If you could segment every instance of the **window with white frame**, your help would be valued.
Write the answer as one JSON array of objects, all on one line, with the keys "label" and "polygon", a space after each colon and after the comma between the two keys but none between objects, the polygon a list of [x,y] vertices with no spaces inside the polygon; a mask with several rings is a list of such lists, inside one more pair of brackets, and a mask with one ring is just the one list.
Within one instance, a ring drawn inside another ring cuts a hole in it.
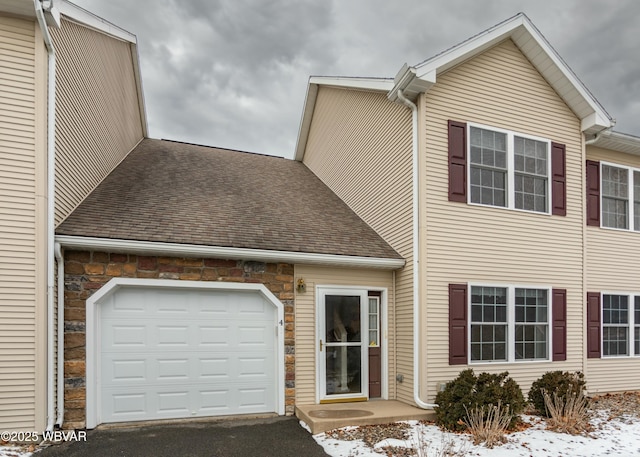
[{"label": "window with white frame", "polygon": [[529,288],[510,286],[494,286],[472,285],[470,299],[470,362],[500,362],[542,360],[549,360],[550,343],[549,338],[550,319],[549,304],[549,288]]},{"label": "window with white frame", "polygon": [[469,125],[469,202],[478,204],[545,213],[549,213],[550,177],[550,141],[523,135],[508,131],[495,129],[474,125]]},{"label": "window with white frame", "polygon": [[635,296],[620,294],[603,294],[602,299],[602,352],[603,356],[640,356],[640,295]]},{"label": "window with white frame", "polygon": [[640,170],[618,165],[602,163],[601,168],[601,187],[602,227],[629,230],[640,231]]}]

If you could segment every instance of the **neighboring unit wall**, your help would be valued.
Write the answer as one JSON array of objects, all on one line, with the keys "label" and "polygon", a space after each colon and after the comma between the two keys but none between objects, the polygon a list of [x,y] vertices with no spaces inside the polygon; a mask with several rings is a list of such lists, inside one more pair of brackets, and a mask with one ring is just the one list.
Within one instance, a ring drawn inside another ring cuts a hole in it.
[{"label": "neighboring unit wall", "polygon": [[[640,233],[635,232],[589,226],[586,231],[587,238],[586,265],[586,292],[604,292],[640,294],[640,284],[638,272],[638,258],[640,258]],[[640,357],[612,357],[610,358],[588,358],[585,371],[590,392],[637,390],[640,386],[638,382],[640,375]],[[587,149],[587,160],[601,161],[626,166],[640,168],[640,157],[590,146]]]},{"label": "neighboring unit wall", "polygon": [[395,330],[393,294],[393,272],[381,270],[346,269],[340,268],[303,265],[295,265],[295,279],[304,279],[306,286],[306,292],[296,292],[295,297],[295,370],[296,404],[300,405],[316,403],[316,354],[319,337],[316,333],[316,327],[318,316],[318,305],[316,301],[316,286],[359,286],[365,288],[386,288],[388,300],[387,307],[387,326],[388,332],[383,342],[388,344],[388,374],[389,398],[394,398],[396,369],[394,361],[398,348]]},{"label": "neighboring unit wall", "polygon": [[384,93],[340,89],[322,86],[319,90],[303,162],[407,261],[405,268],[396,273],[396,318],[404,330],[396,337],[397,351],[397,372],[404,375],[405,383],[398,385],[397,397],[408,402],[413,402],[412,380],[413,376],[412,287],[412,163],[411,112],[406,106],[390,102]]},{"label": "neighboring unit wall", "polygon": [[0,430],[43,431],[45,426],[46,338],[46,269],[46,66],[46,52],[39,30],[34,21],[0,16],[0,145]]},{"label": "neighboring unit wall", "polygon": [[56,79],[56,225],[60,223],[113,169],[143,137],[143,123],[134,69],[134,58],[131,43],[104,34],[63,18],[61,28],[50,28],[56,51],[57,64]]},{"label": "neighboring unit wall", "polygon": [[[508,370],[526,392],[531,382],[548,370],[583,370],[583,233],[584,223],[583,200],[583,158],[580,122],[512,42],[508,40],[438,77],[438,82],[419,102],[425,121],[422,125],[421,141],[424,145],[421,164],[422,182],[421,195],[426,201],[422,208],[421,225],[425,227],[422,238],[422,278],[427,278],[420,302],[426,304],[426,314],[423,319],[426,336],[426,362],[423,366],[423,399],[433,402],[438,383],[452,379],[468,365],[448,365],[448,284],[469,282],[548,286],[567,290],[567,362],[473,363],[474,370],[496,372]],[[477,123],[546,138],[566,145],[567,216],[555,216],[448,201],[448,151],[447,120]]]}]

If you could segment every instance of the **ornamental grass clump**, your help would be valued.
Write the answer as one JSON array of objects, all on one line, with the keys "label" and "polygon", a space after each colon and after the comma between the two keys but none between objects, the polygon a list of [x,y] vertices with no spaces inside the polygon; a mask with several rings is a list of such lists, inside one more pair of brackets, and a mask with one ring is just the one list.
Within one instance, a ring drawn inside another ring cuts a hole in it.
[{"label": "ornamental grass clump", "polygon": [[547,428],[554,431],[574,435],[587,434],[591,429],[590,421],[591,415],[589,407],[589,401],[582,391],[574,392],[570,390],[563,395],[559,395],[556,391],[551,394],[543,389],[542,393],[547,411],[549,416],[547,420]]},{"label": "ornamental grass clump", "polygon": [[466,408],[466,416],[464,422],[472,436],[474,445],[484,443],[487,448],[492,448],[507,441],[505,435],[507,431],[512,417],[508,406],[503,408],[499,401],[497,405],[478,406],[470,410]]}]

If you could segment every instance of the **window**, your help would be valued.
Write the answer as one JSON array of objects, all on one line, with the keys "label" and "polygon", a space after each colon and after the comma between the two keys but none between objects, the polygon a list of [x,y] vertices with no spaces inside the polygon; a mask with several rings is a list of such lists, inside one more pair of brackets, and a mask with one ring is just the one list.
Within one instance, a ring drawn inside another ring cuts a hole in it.
[{"label": "window", "polygon": [[508,131],[501,131],[473,125],[469,125],[469,203],[510,208],[549,214],[550,176],[550,141],[521,135]]},{"label": "window", "polygon": [[481,362],[543,360],[549,360],[550,339],[549,334],[549,288],[538,288],[471,286],[470,303],[470,362]]},{"label": "window", "polygon": [[599,225],[607,228],[640,231],[640,170],[613,164],[600,163],[600,172],[601,191],[599,197],[601,201],[601,223],[599,224],[596,217],[595,222],[589,225]]},{"label": "window", "polygon": [[602,354],[604,357],[627,356],[640,356],[640,295],[610,294],[602,294]]},{"label": "window", "polygon": [[369,320],[369,346],[374,347],[380,346],[379,335],[380,335],[379,322],[380,322],[379,309],[380,297],[374,296],[368,296],[368,304],[369,308],[368,312]]}]

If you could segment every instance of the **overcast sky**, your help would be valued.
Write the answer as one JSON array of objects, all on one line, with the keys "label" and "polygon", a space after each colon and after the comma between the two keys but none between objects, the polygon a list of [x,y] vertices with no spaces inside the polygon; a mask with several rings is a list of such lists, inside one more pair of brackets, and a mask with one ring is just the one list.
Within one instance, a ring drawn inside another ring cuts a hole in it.
[{"label": "overcast sky", "polygon": [[71,0],[80,6],[137,35],[150,136],[287,157],[293,155],[309,75],[393,77],[405,62],[414,65],[521,11],[527,15],[593,94],[617,122],[615,130],[640,136],[640,0],[221,0]]}]

